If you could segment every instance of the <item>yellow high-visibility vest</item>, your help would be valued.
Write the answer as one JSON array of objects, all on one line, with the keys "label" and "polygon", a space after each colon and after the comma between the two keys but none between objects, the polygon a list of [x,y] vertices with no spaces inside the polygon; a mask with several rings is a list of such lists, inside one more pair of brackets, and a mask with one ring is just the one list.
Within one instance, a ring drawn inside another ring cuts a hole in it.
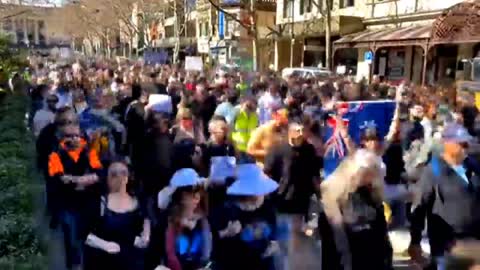
[{"label": "yellow high-visibility vest", "polygon": [[258,125],[258,117],[256,113],[249,113],[242,110],[238,112],[238,113],[233,124],[232,137],[232,141],[237,150],[242,152],[246,152],[248,142],[250,138],[252,131],[256,129]]}]

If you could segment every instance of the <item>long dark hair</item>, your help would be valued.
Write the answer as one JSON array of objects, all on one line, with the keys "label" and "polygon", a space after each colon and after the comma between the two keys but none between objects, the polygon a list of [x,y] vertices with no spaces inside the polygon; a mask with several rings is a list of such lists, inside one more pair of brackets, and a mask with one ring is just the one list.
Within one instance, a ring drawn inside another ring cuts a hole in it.
[{"label": "long dark hair", "polygon": [[201,198],[198,206],[195,212],[201,215],[206,216],[208,213],[208,204],[207,195],[203,187],[197,186],[191,186],[187,187],[176,188],[178,189],[172,194],[172,199],[170,204],[169,215],[169,221],[174,227],[175,231],[180,231],[182,227],[181,218],[182,218],[183,210],[182,199],[185,193],[200,193]]}]

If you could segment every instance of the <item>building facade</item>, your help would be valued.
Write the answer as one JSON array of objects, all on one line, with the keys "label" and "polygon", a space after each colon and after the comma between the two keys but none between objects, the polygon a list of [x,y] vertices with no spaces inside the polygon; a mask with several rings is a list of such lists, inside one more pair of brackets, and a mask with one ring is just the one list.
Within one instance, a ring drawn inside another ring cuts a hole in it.
[{"label": "building facade", "polygon": [[449,83],[461,78],[465,70],[458,64],[464,58],[471,58],[474,54],[473,50],[474,44],[469,42],[457,44],[450,41],[436,42],[432,41],[432,34],[435,30],[435,23],[446,11],[465,1],[459,0],[429,1],[425,0],[412,1],[406,0],[387,1],[373,0],[355,0],[355,5],[341,12],[350,12],[362,16],[363,31],[349,35],[344,36],[338,40],[334,41],[334,67],[345,66],[355,74],[358,80],[362,78],[370,78],[374,75],[391,82],[410,81],[418,84],[425,83]]},{"label": "building facade", "polygon": [[225,64],[230,64],[239,66],[246,70],[258,70],[267,69],[272,62],[274,49],[270,31],[275,29],[275,22],[276,0],[253,0],[249,1],[241,0],[222,0],[218,1],[200,0],[196,0],[197,24],[197,51],[208,65]]},{"label": "building facade", "polygon": [[302,66],[326,66],[326,49],[327,51],[326,33],[327,27],[326,23],[330,17],[330,40],[334,41],[344,35],[360,31],[364,29],[362,23],[363,13],[355,8],[355,1],[349,0],[279,0],[277,4],[276,20],[278,33],[275,37],[275,61],[274,65],[276,70],[280,70],[286,67],[291,66],[295,67]]},{"label": "building facade", "polygon": [[[435,33],[442,33],[450,29],[462,29],[462,23],[467,24],[476,18],[475,14],[478,1],[456,0],[431,1],[427,0],[322,0],[318,1],[302,0],[279,0],[277,7],[277,29],[282,32],[276,39],[275,67],[278,71],[287,66],[326,66],[325,51],[326,51],[325,26],[326,18],[331,18],[332,66],[333,71],[340,71],[355,74],[358,80],[378,75],[385,80],[396,82],[405,80],[417,83],[447,83],[467,77],[470,67],[467,60],[477,55],[479,40],[473,37],[458,39],[452,38],[457,33],[450,33],[448,37],[437,37]],[[466,29],[471,32],[476,30]]]},{"label": "building facade", "polygon": [[0,21],[0,31],[9,36],[13,46],[43,49],[58,47],[66,47],[71,45],[71,38],[65,30],[58,14],[61,10],[60,8],[52,7],[22,6],[9,5],[8,7],[4,7]]}]

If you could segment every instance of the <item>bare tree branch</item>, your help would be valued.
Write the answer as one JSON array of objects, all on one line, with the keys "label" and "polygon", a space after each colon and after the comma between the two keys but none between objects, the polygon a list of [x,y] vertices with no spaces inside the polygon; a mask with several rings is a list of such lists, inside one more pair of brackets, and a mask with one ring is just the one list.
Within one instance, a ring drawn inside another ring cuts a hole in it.
[{"label": "bare tree branch", "polygon": [[251,25],[248,25],[246,24],[235,15],[229,12],[222,8],[212,0],[207,0],[216,10],[222,12],[228,17],[232,19],[238,23],[243,27],[250,33],[248,34],[255,34],[256,37],[256,33],[252,33],[252,29]]}]

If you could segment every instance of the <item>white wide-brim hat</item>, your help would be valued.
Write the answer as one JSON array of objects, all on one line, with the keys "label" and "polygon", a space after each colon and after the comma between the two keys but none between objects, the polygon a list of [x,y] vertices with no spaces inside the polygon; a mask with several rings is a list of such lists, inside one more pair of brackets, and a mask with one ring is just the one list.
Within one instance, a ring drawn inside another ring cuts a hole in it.
[{"label": "white wide-brim hat", "polygon": [[205,179],[200,177],[197,172],[193,169],[189,168],[185,168],[183,169],[177,170],[172,177],[170,181],[170,187],[176,188],[193,186],[197,186],[202,185],[205,183]]},{"label": "white wide-brim hat", "polygon": [[237,179],[227,190],[227,195],[252,196],[262,196],[267,195],[273,192],[277,189],[279,185],[273,180],[266,175],[264,173],[258,165],[254,164],[243,164],[237,166]]}]

